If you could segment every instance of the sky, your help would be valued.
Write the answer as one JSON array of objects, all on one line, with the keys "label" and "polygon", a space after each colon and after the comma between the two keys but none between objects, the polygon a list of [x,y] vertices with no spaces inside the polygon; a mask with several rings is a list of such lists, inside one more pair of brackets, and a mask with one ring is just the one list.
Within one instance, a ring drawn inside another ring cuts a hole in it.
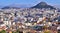
[{"label": "sky", "polygon": [[6,6],[12,4],[29,4],[27,5],[31,4],[29,5],[35,5],[41,2],[42,1],[47,3],[51,5],[60,5],[60,0],[0,0],[0,6]]}]

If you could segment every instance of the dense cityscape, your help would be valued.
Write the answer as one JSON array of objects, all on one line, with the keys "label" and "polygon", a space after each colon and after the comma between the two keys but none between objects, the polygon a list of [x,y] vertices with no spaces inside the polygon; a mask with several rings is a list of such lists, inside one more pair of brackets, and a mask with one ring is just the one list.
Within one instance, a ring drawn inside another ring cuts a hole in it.
[{"label": "dense cityscape", "polygon": [[53,10],[47,9],[42,8],[44,9],[38,9],[32,8],[34,9],[27,8],[23,8],[21,9],[0,9],[0,31],[4,31],[4,33],[6,32],[7,33],[56,33],[60,32],[60,12],[56,9],[57,10],[51,9]]},{"label": "dense cityscape", "polygon": [[[5,6],[5,7],[3,7],[2,8],[0,7],[0,33],[60,33],[60,9],[56,7],[50,5],[44,2],[41,2],[37,4],[35,6],[32,6],[32,7],[20,8],[20,6],[17,6],[15,5],[15,6],[13,5],[13,6],[10,5],[10,6]],[[23,7],[25,7],[26,5],[24,5],[24,6],[22,5]],[[10,1],[7,4],[11,4],[9,3]],[[2,2],[0,5],[3,4]],[[13,4],[14,2],[12,2]],[[15,1],[17,2],[16,0]],[[26,2],[29,3],[29,2]],[[25,0],[24,1],[25,2]],[[20,3],[18,2],[18,3]],[[53,3],[55,3],[53,2]],[[14,1],[14,0],[13,0]],[[31,0],[32,1],[32,0]],[[36,0],[37,1],[37,0]],[[21,2],[21,1],[20,1]],[[49,3],[49,2],[48,2]],[[5,4],[5,3],[4,3]],[[31,6],[31,5],[30,5]]]}]

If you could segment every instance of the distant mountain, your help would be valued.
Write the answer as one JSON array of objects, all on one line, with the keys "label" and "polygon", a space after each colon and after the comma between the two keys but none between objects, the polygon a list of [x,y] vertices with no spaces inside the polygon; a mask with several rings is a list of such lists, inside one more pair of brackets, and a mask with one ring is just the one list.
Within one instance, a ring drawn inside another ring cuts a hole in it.
[{"label": "distant mountain", "polygon": [[7,6],[2,8],[3,9],[12,9],[10,8],[17,9],[21,9],[17,7],[11,7]]},{"label": "distant mountain", "polygon": [[54,5],[55,7],[60,9],[60,5]]},{"label": "distant mountain", "polygon": [[51,6],[44,2],[41,2],[36,5],[30,8],[42,8],[40,9],[45,8],[56,9],[52,6]]},{"label": "distant mountain", "polygon": [[6,6],[1,9],[12,9],[10,8],[17,9],[24,8],[28,8],[32,5],[22,4],[13,4]]}]

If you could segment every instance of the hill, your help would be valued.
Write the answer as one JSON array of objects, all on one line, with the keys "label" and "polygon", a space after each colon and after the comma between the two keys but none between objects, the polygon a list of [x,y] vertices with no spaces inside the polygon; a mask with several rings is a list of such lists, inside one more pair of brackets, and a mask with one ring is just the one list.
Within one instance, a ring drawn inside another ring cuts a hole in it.
[{"label": "hill", "polygon": [[30,8],[42,8],[40,9],[45,8],[55,9],[57,8],[52,7],[54,6],[48,5],[48,4],[44,2],[41,2],[36,5]]}]

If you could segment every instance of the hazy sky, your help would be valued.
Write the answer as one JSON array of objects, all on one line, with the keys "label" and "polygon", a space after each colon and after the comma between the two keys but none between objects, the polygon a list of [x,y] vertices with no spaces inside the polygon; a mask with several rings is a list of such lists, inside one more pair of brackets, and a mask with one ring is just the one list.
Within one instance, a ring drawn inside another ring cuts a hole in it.
[{"label": "hazy sky", "polygon": [[34,5],[42,1],[43,1],[49,4],[54,5],[60,5],[60,0],[0,0],[0,6],[4,6],[12,4],[29,4]]}]

